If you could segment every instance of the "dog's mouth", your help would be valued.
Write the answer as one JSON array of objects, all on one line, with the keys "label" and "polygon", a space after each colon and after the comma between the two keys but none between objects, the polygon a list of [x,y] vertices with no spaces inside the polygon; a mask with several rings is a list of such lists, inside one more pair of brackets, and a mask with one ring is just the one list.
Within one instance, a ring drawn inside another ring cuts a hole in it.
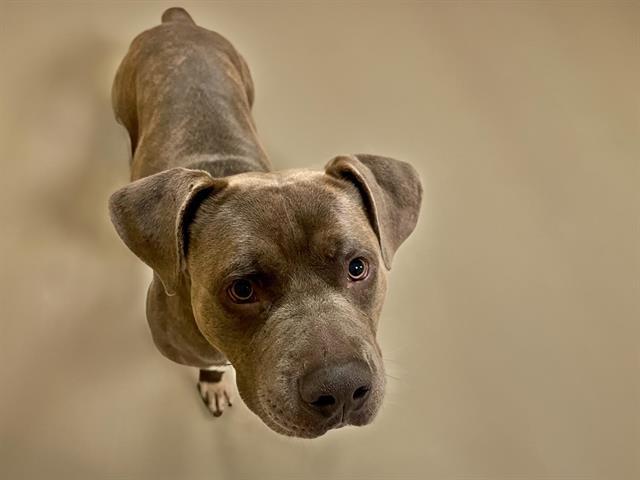
[{"label": "dog's mouth", "polygon": [[271,400],[260,397],[259,401],[260,405],[258,414],[267,426],[276,432],[287,436],[312,439],[322,435],[332,428],[330,425],[304,425],[288,418],[283,408]]},{"label": "dog's mouth", "polygon": [[336,429],[351,425],[338,416],[312,423],[308,421],[301,422],[289,419],[283,408],[279,407],[276,403],[270,400],[260,399],[260,413],[259,415],[267,426],[276,432],[287,436],[311,439],[319,437],[323,435],[332,429]]}]

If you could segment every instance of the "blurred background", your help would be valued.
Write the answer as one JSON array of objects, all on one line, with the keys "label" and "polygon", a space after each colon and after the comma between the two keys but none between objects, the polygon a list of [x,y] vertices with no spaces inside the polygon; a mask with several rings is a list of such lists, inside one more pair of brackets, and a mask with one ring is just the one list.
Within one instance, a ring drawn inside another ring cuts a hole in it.
[{"label": "blurred background", "polygon": [[385,407],[371,427],[336,430],[315,441],[288,439],[272,433],[240,402],[218,420],[209,416],[195,390],[196,371],[170,363],[155,350],[144,317],[144,299],[150,273],[122,244],[108,221],[107,195],[128,181],[128,137],[111,115],[110,86],[116,69],[134,35],[157,24],[168,2],[4,2],[0,4],[0,219],[0,476],[4,479],[60,478],[249,479],[578,479],[633,480],[640,477],[640,8],[638,2],[182,2],[198,24],[225,34],[248,60],[256,86],[255,119],[275,168],[320,167],[337,152],[372,152],[410,161],[422,175],[425,191],[422,217],[416,231],[396,256],[379,336],[390,377]]}]

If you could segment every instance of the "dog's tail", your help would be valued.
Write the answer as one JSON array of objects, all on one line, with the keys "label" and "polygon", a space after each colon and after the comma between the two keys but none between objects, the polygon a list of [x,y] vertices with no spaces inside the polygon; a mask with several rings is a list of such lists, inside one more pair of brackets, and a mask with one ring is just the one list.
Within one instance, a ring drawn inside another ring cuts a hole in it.
[{"label": "dog's tail", "polygon": [[175,22],[183,22],[190,23],[195,25],[195,22],[186,10],[180,7],[173,7],[166,10],[162,15],[161,19],[162,23]]}]

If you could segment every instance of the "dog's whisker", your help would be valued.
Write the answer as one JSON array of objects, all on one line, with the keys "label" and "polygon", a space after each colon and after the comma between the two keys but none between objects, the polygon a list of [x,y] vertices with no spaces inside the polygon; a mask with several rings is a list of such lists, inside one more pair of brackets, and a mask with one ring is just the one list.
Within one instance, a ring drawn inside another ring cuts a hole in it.
[{"label": "dog's whisker", "polygon": [[383,356],[383,361],[390,363],[394,363],[399,364],[400,362],[400,361],[386,357]]}]

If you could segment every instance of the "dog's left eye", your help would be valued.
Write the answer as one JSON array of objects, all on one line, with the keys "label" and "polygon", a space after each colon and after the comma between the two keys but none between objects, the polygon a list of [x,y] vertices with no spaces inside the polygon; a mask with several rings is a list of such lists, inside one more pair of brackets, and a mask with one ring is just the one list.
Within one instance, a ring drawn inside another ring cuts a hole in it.
[{"label": "dog's left eye", "polygon": [[356,281],[363,280],[368,274],[369,267],[367,262],[363,257],[359,257],[350,261],[348,268],[348,272],[350,280]]},{"label": "dog's left eye", "polygon": [[231,299],[236,303],[249,303],[253,300],[254,294],[254,290],[251,281],[244,279],[240,279],[233,282],[228,289],[228,294]]}]

